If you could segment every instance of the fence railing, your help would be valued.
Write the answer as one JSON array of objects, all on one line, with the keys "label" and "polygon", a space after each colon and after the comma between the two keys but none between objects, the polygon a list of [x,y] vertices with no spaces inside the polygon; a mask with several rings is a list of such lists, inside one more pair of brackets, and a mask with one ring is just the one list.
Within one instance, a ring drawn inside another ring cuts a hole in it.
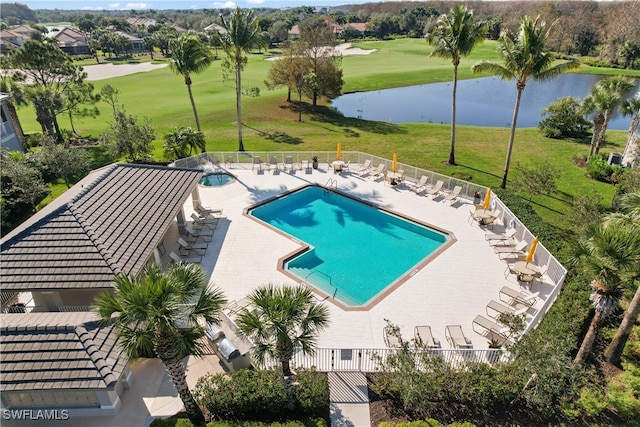
[{"label": "fence railing", "polygon": [[[314,355],[306,355],[299,351],[295,353],[291,362],[292,368],[309,368],[314,367],[318,370],[325,372],[334,371],[349,371],[374,372],[382,370],[389,356],[397,355],[400,350],[393,348],[364,348],[352,349],[318,348]],[[452,368],[461,368],[468,362],[495,364],[511,360],[513,354],[503,349],[431,349],[429,350],[412,350],[410,354],[414,355],[417,365],[429,364],[429,359],[438,358],[446,365]],[[273,359],[268,359],[259,367],[275,367],[280,366],[280,361]]]}]

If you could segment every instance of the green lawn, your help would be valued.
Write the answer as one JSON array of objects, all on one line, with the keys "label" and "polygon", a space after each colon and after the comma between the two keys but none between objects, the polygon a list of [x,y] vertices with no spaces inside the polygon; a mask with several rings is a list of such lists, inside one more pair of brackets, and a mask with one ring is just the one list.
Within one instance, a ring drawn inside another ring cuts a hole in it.
[{"label": "green lawn", "polygon": [[[297,122],[297,106],[286,103],[286,88],[268,92],[263,83],[272,62],[263,60],[275,53],[251,54],[243,75],[243,87],[258,86],[262,96],[243,98],[244,144],[247,151],[301,150],[306,151],[334,150],[338,141],[345,150],[361,151],[388,158],[396,151],[401,162],[447,174],[468,174],[479,184],[495,187],[500,184],[510,129],[457,126],[456,159],[460,165],[453,167],[443,165],[449,154],[450,125],[419,123],[396,125],[384,122],[371,122],[343,117],[323,107],[315,114],[305,110],[302,123]],[[364,49],[378,49],[374,54],[343,57],[345,92],[377,89],[452,80],[451,62],[428,57],[431,49],[424,40],[402,39],[393,41],[358,43],[354,45]],[[538,134],[537,129],[519,129],[516,135],[510,178],[516,175],[514,167],[518,162],[526,166],[548,164],[561,172],[558,181],[559,192],[551,197],[534,197],[536,208],[542,217],[555,223],[561,223],[572,197],[585,194],[600,194],[605,205],[609,205],[614,192],[613,186],[587,179],[584,170],[573,165],[571,159],[574,154],[587,154],[589,145],[545,138]],[[120,91],[119,100],[130,114],[150,117],[157,133],[155,157],[162,158],[162,138],[173,126],[196,126],[183,77],[171,73],[168,67],[159,70],[94,82],[98,90],[107,82]],[[237,150],[237,137],[234,83],[222,80],[221,61],[216,61],[212,67],[200,75],[193,75],[193,91],[208,150],[229,151]],[[110,127],[110,106],[100,102],[101,117],[76,121],[76,128],[80,133],[96,136]],[[470,66],[480,59],[499,60],[495,42],[487,42],[474,51],[473,57],[462,60],[459,72],[460,78],[471,78]],[[626,131],[608,131],[605,151],[621,151],[626,140]],[[25,132],[40,132],[32,108],[22,108],[19,112]],[[59,117],[62,128],[70,128],[67,118]],[[451,108],[448,100],[443,108]],[[607,71],[598,67],[597,72]]]}]

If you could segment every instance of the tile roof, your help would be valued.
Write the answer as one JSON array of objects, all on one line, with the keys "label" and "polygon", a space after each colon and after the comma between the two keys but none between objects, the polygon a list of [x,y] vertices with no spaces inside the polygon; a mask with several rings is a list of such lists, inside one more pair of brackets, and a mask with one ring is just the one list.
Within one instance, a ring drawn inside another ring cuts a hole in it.
[{"label": "tile roof", "polygon": [[109,168],[70,201],[36,221],[4,242],[0,251],[0,279],[2,291],[19,291],[56,289],[109,288],[115,274],[122,272],[134,275],[140,271],[152,256],[168,227],[196,185],[202,174],[199,170],[137,165],[115,165]]},{"label": "tile roof", "polygon": [[0,369],[2,391],[73,389],[103,389],[112,387],[121,375],[127,363],[125,354],[118,344],[114,326],[100,324],[93,313],[35,313],[27,315],[6,314],[0,317],[3,326],[0,330],[0,343],[2,347],[2,362]]}]

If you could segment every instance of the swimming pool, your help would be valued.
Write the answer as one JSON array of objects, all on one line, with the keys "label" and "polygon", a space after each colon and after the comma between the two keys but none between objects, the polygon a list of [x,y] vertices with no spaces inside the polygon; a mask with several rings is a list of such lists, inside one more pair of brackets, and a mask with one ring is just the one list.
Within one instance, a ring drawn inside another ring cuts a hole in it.
[{"label": "swimming pool", "polygon": [[225,172],[213,172],[205,175],[199,180],[199,184],[206,187],[218,187],[226,185],[231,183],[236,180],[235,176]]},{"label": "swimming pool", "polygon": [[362,307],[371,305],[407,279],[450,244],[455,239],[447,233],[387,211],[379,209],[345,195],[316,186],[308,186],[249,209],[250,215],[300,241],[307,243],[309,247],[283,260],[285,271],[292,274],[302,281],[306,281],[328,295],[333,297],[347,307]]}]

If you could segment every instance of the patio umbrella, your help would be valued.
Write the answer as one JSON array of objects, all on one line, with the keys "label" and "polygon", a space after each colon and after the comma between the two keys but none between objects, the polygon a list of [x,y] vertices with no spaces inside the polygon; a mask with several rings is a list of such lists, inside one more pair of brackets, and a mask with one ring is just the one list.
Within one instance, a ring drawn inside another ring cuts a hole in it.
[{"label": "patio umbrella", "polygon": [[529,250],[525,259],[526,263],[530,263],[534,260],[533,259],[537,244],[538,244],[538,239],[539,238],[535,237],[531,244],[531,246]]},{"label": "patio umbrella", "polygon": [[491,195],[491,191],[490,187],[487,191],[483,204],[483,209],[488,209],[489,207]]},{"label": "patio umbrella", "polygon": [[341,160],[341,145],[339,142],[337,146],[337,151],[336,158],[337,160]]},{"label": "patio umbrella", "polygon": [[391,168],[394,173],[397,171],[397,154],[395,153],[394,152],[392,160],[392,164]]}]

